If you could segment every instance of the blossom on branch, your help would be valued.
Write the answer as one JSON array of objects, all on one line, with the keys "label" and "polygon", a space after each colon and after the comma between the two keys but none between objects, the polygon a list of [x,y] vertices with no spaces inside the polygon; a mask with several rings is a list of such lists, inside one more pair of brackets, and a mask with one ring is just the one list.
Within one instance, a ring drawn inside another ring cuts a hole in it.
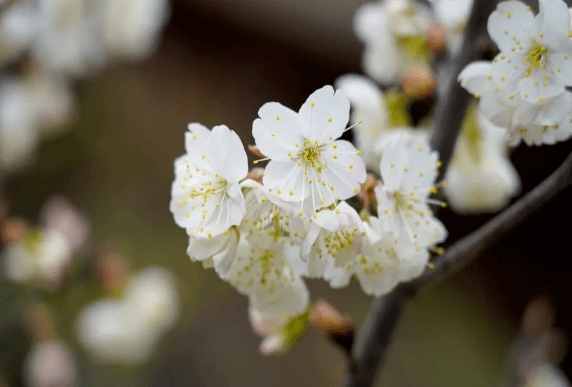
[{"label": "blossom on branch", "polygon": [[212,131],[199,124],[189,124],[189,130],[186,134],[185,148],[187,153],[175,160],[175,180],[172,186],[172,196],[170,208],[178,225],[186,229],[190,236],[197,236],[209,238],[226,232],[232,226],[238,225],[245,213],[244,198],[238,182],[247,176],[248,169],[246,153],[237,134],[225,126],[215,126]]},{"label": "blossom on branch", "polygon": [[[377,218],[371,216],[369,221],[363,223],[365,237],[360,245],[360,252],[342,266],[329,264],[323,277],[335,288],[347,286],[352,276],[355,275],[365,293],[378,297],[391,291],[398,283],[400,279],[401,260],[395,243],[391,233],[384,233],[381,224]],[[421,271],[425,268],[426,260],[422,260]],[[412,277],[407,274],[407,279]]]},{"label": "blossom on branch", "polygon": [[506,128],[509,141],[509,145],[516,146],[522,140],[528,145],[554,144],[558,142],[566,140],[572,135],[570,93],[566,91],[556,96],[544,99],[539,103],[532,103],[525,100],[518,94],[507,94],[507,90],[503,86],[502,76],[497,73],[492,62],[478,61],[470,64],[461,72],[458,78],[464,88],[480,100],[479,105],[480,110],[485,117],[498,126]]},{"label": "blossom on branch", "polygon": [[346,129],[349,117],[349,102],[344,92],[339,90],[334,93],[332,86],[326,86],[312,93],[297,113],[275,102],[264,104],[259,111],[259,118],[253,122],[253,135],[260,151],[270,159],[265,171],[263,179],[264,185],[283,201],[299,203],[299,215],[304,215],[306,207],[315,214],[318,210],[355,195],[359,192],[361,182],[365,181],[366,173],[360,152],[349,142],[338,139]]},{"label": "blossom on branch", "polygon": [[425,251],[443,241],[447,235],[447,231],[441,222],[432,215],[429,204],[443,205],[443,203],[429,198],[430,193],[435,192],[434,182],[438,172],[438,156],[436,152],[430,150],[428,143],[421,137],[413,137],[406,133],[397,135],[385,144],[380,165],[382,184],[375,189],[378,206],[378,216],[382,223],[384,231],[392,232],[402,254]]},{"label": "blossom on branch", "polygon": [[361,219],[355,209],[354,209],[345,202],[340,202],[335,210],[329,210],[325,209],[319,212],[316,217],[312,219],[307,235],[301,244],[301,257],[308,263],[308,277],[321,277],[329,262],[333,262],[336,267],[341,267],[356,257],[361,248],[361,242],[365,233],[363,228]]},{"label": "blossom on branch", "polygon": [[499,4],[488,20],[488,32],[499,48],[502,53],[493,60],[493,68],[500,76],[501,86],[509,97],[519,94],[526,101],[530,103],[541,103],[547,98],[553,97],[564,92],[565,86],[572,86],[572,42],[568,35],[570,31],[570,17],[566,3],[560,0],[539,0],[540,12],[535,18],[530,7],[518,1],[507,1]]}]

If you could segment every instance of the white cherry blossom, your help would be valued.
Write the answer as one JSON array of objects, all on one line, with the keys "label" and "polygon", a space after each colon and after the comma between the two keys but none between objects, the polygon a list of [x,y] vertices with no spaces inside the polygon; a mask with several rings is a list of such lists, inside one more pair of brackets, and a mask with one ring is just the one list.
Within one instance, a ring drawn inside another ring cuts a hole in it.
[{"label": "white cherry blossom", "polygon": [[320,209],[357,194],[366,176],[365,166],[360,156],[362,154],[350,143],[343,140],[336,140],[344,133],[349,117],[349,102],[344,92],[339,90],[335,92],[331,86],[326,86],[312,93],[297,113],[278,103],[268,103],[261,107],[258,118],[253,122],[253,135],[260,151],[270,159],[263,178],[264,185],[271,190],[282,200],[300,203],[300,215],[304,214],[304,200],[308,200],[309,206],[314,213]]},{"label": "white cherry blossom", "polygon": [[187,153],[175,160],[175,180],[172,186],[172,197],[170,208],[178,225],[185,228],[190,236],[196,236],[209,238],[226,232],[232,226],[238,225],[245,213],[244,198],[239,185],[239,181],[246,177],[248,170],[247,157],[238,135],[225,126],[215,126],[211,132],[200,124],[190,124],[185,143]]},{"label": "white cherry blossom", "polygon": [[356,256],[342,266],[338,267],[331,263],[327,266],[324,276],[329,282],[332,287],[337,288],[347,286],[352,276],[355,275],[365,293],[371,295],[378,297],[391,291],[398,283],[400,278],[399,276],[400,260],[397,247],[391,234],[383,232],[381,225],[378,219],[371,216],[368,222],[364,222],[363,226],[365,235],[361,244],[361,250]]},{"label": "white cherry blossom", "polygon": [[525,104],[520,106],[515,112],[514,117],[509,132],[510,145],[515,146],[519,144],[522,139],[528,146],[535,145],[537,146],[545,144],[552,145],[558,142],[568,140],[572,135],[572,93],[566,91],[558,96],[547,100],[542,105],[535,105]]},{"label": "white cherry blossom", "polygon": [[300,313],[307,307],[308,299],[306,286],[300,275],[290,264],[290,260],[299,259],[297,249],[266,249],[251,245],[243,239],[239,244],[238,249],[225,279],[241,293],[249,296],[252,307],[264,313],[273,314],[283,312],[292,315]]},{"label": "white cherry blossom", "polygon": [[283,354],[293,347],[296,343],[303,335],[309,325],[309,312],[305,311],[296,315],[285,314],[283,310],[276,314],[272,315],[260,311],[253,307],[251,302],[249,306],[249,318],[254,331],[264,338],[259,347],[260,353],[266,356]]},{"label": "white cherry blossom", "polygon": [[[570,102],[570,92],[564,92],[554,97],[544,99],[539,103],[529,103],[518,94],[507,94],[507,89],[502,87],[501,77],[490,62],[473,62],[464,69],[459,76],[460,85],[480,99],[479,106],[483,115],[496,125],[507,128],[509,140],[509,145],[515,146],[519,144],[522,138],[527,145],[553,144],[568,139],[572,133],[572,128],[569,124]],[[546,128],[552,128],[551,132]]]},{"label": "white cherry blossom", "polygon": [[226,275],[238,246],[239,237],[239,233],[236,227],[230,227],[227,232],[210,238],[194,237],[189,237],[189,243],[187,253],[192,261],[200,261],[208,266],[204,268],[214,268],[217,273],[222,277]]},{"label": "white cherry blossom", "polygon": [[304,261],[307,261],[309,277],[321,277],[329,261],[333,261],[336,267],[341,267],[356,257],[360,250],[364,232],[361,219],[356,211],[345,202],[340,202],[335,210],[331,210],[325,209],[318,212],[316,217],[312,219],[305,239],[302,241],[300,253]]},{"label": "white cherry blossom", "polygon": [[246,213],[239,227],[244,236],[250,243],[259,247],[274,249],[282,248],[285,243],[299,243],[306,234],[307,224],[308,220],[291,215],[297,209],[297,203],[284,201],[279,198],[271,191],[264,186],[252,180],[246,180],[242,185],[244,190],[245,187],[252,187],[245,193]]},{"label": "white cherry blossom", "polygon": [[542,103],[544,99],[552,97],[562,93],[566,85],[572,85],[572,41],[568,36],[570,29],[570,17],[566,4],[560,0],[539,0],[540,12],[535,18],[529,6],[517,1],[509,1],[500,3],[488,19],[488,31],[491,37],[499,47],[501,54],[495,58],[493,66],[500,76],[501,86],[509,95],[518,94],[526,101],[530,103]]},{"label": "white cherry blossom", "polygon": [[446,238],[447,234],[446,230],[440,221],[433,216],[427,203],[436,203],[428,197],[434,189],[433,185],[436,176],[438,164],[437,159],[437,153],[430,150],[427,141],[420,137],[413,137],[406,134],[399,134],[387,142],[384,148],[380,167],[383,184],[375,188],[375,192],[378,204],[378,214],[385,230],[393,233],[400,249],[407,250],[411,247],[416,251],[422,251],[433,246]]},{"label": "white cherry blossom", "polygon": [[518,105],[524,103],[519,94],[508,93],[501,83],[501,77],[493,67],[493,63],[486,61],[477,61],[471,63],[465,67],[459,75],[458,79],[462,87],[479,99],[480,109],[485,116],[495,124],[502,127],[510,127],[514,114]]}]

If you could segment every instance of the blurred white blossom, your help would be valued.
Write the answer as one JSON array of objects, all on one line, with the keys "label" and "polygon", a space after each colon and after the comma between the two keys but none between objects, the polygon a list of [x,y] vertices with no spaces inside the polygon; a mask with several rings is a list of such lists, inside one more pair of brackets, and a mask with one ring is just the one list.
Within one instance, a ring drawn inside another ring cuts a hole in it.
[{"label": "blurred white blossom", "polygon": [[53,230],[31,229],[28,233],[22,240],[17,243],[6,246],[2,253],[3,257],[4,273],[10,280],[23,283],[35,283],[47,286],[52,289],[58,288],[61,284],[64,278],[65,270],[69,263],[72,255],[72,251],[66,239],[57,231]]},{"label": "blurred white blossom", "polygon": [[358,37],[365,45],[362,64],[365,72],[375,80],[387,84],[398,83],[404,70],[408,67],[415,65],[427,66],[427,52],[425,38],[425,30],[431,21],[430,10],[415,0],[385,0],[380,2],[368,3],[359,8],[354,17],[354,28]]},{"label": "blurred white blossom", "polygon": [[556,366],[549,363],[542,363],[529,372],[524,387],[569,387],[571,386],[570,382],[562,370],[561,370]]},{"label": "blurred white blossom", "polygon": [[55,196],[48,200],[43,206],[41,210],[40,217],[42,223],[47,230],[55,231],[62,235],[73,252],[80,250],[85,247],[90,236],[91,230],[89,219],[76,208],[73,205],[70,201],[63,197]]},{"label": "blurred white blossom", "polygon": [[63,342],[59,340],[49,340],[34,344],[27,356],[24,363],[23,374],[23,378],[27,387],[78,387],[80,383],[76,361],[70,348]]},{"label": "blurred white blossom", "polygon": [[33,157],[39,140],[34,115],[30,110],[25,89],[22,84],[11,79],[5,79],[0,82],[0,170],[5,171],[17,171],[28,165]]},{"label": "blurred white blossom", "polygon": [[520,192],[520,177],[509,159],[506,145],[507,141],[503,128],[496,127],[479,112],[472,108],[469,112],[458,138],[453,156],[445,178],[446,182],[445,191],[448,201],[455,212],[463,214],[472,214],[496,212],[502,209],[509,203],[510,199]]},{"label": "blurred white blossom", "polygon": [[139,59],[146,56],[155,49],[158,43],[159,35],[170,13],[168,0],[101,0],[103,19],[103,38],[106,49],[111,56],[126,57],[133,59]]},{"label": "blurred white blossom", "polygon": [[149,359],[163,334],[172,327],[178,317],[180,305],[173,275],[164,269],[157,267],[150,267],[133,275],[128,283],[121,299],[105,299],[94,303],[86,307],[80,314],[77,321],[77,333],[80,342],[91,355],[102,362],[114,362],[130,364],[137,364],[145,362]]},{"label": "blurred white blossom", "polygon": [[473,0],[430,0],[437,20],[445,26],[447,37],[447,45],[452,53],[456,53],[460,48],[464,34],[466,25],[468,20],[473,2]]}]

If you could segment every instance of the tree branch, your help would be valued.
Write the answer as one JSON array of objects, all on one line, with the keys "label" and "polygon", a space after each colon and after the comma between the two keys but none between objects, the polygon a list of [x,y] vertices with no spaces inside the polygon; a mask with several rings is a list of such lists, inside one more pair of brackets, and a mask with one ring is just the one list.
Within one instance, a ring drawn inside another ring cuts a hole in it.
[{"label": "tree branch", "polygon": [[475,0],[467,26],[462,46],[450,66],[445,67],[439,74],[439,83],[444,86],[439,86],[439,93],[436,107],[434,127],[429,141],[432,149],[437,151],[442,164],[442,172],[446,171],[448,165],[455,146],[456,141],[465,113],[466,107],[471,97],[460,85],[457,80],[458,76],[465,66],[477,59],[477,48],[482,36],[486,35],[486,28],[488,17],[494,10],[497,0]]}]

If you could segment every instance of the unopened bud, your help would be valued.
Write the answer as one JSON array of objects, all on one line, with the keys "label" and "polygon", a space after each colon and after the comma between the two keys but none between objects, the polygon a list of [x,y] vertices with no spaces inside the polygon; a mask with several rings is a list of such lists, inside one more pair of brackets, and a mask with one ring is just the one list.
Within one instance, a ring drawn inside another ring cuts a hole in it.
[{"label": "unopened bud", "polygon": [[344,316],[325,300],[321,299],[314,304],[310,313],[310,324],[318,331],[326,335],[349,353],[350,350],[353,343],[354,333],[354,329],[352,321],[348,316]]},{"label": "unopened bud", "polygon": [[265,158],[266,156],[263,155],[259,148],[255,145],[248,145],[248,150],[254,155],[261,158]]},{"label": "unopened bud", "polygon": [[249,171],[246,177],[248,179],[254,180],[255,181],[262,184],[262,180],[264,175],[264,168],[259,167],[255,167]]},{"label": "unopened bud", "polygon": [[435,77],[431,70],[421,66],[414,66],[405,70],[402,80],[402,87],[405,94],[409,96],[422,98],[431,95],[436,86],[436,82]]},{"label": "unopened bud", "polygon": [[114,294],[120,294],[124,288],[127,280],[130,269],[129,261],[120,253],[113,251],[109,251],[100,256],[97,263],[97,276],[103,288],[108,292]]},{"label": "unopened bud", "polygon": [[371,174],[367,174],[365,182],[361,184],[361,189],[357,196],[363,205],[363,207],[365,210],[369,209],[372,205],[376,206],[376,199],[374,190],[377,186],[381,184],[381,181]]},{"label": "unopened bud", "polygon": [[435,22],[428,26],[425,31],[425,37],[428,50],[433,53],[436,54],[443,50],[446,46],[447,42],[447,34],[445,28],[441,23]]},{"label": "unopened bud", "polygon": [[19,242],[24,239],[28,232],[29,226],[25,220],[16,218],[9,218],[4,221],[1,226],[0,233],[2,240],[5,244],[14,244]]},{"label": "unopened bud", "polygon": [[25,323],[26,329],[34,341],[47,341],[55,338],[54,321],[53,314],[47,305],[39,303],[28,308],[25,315]]},{"label": "unopened bud", "polygon": [[552,328],[555,318],[556,311],[552,300],[546,296],[543,295],[539,296],[535,296],[527,305],[522,320],[522,329],[524,333],[530,336],[536,337],[540,336]]}]

